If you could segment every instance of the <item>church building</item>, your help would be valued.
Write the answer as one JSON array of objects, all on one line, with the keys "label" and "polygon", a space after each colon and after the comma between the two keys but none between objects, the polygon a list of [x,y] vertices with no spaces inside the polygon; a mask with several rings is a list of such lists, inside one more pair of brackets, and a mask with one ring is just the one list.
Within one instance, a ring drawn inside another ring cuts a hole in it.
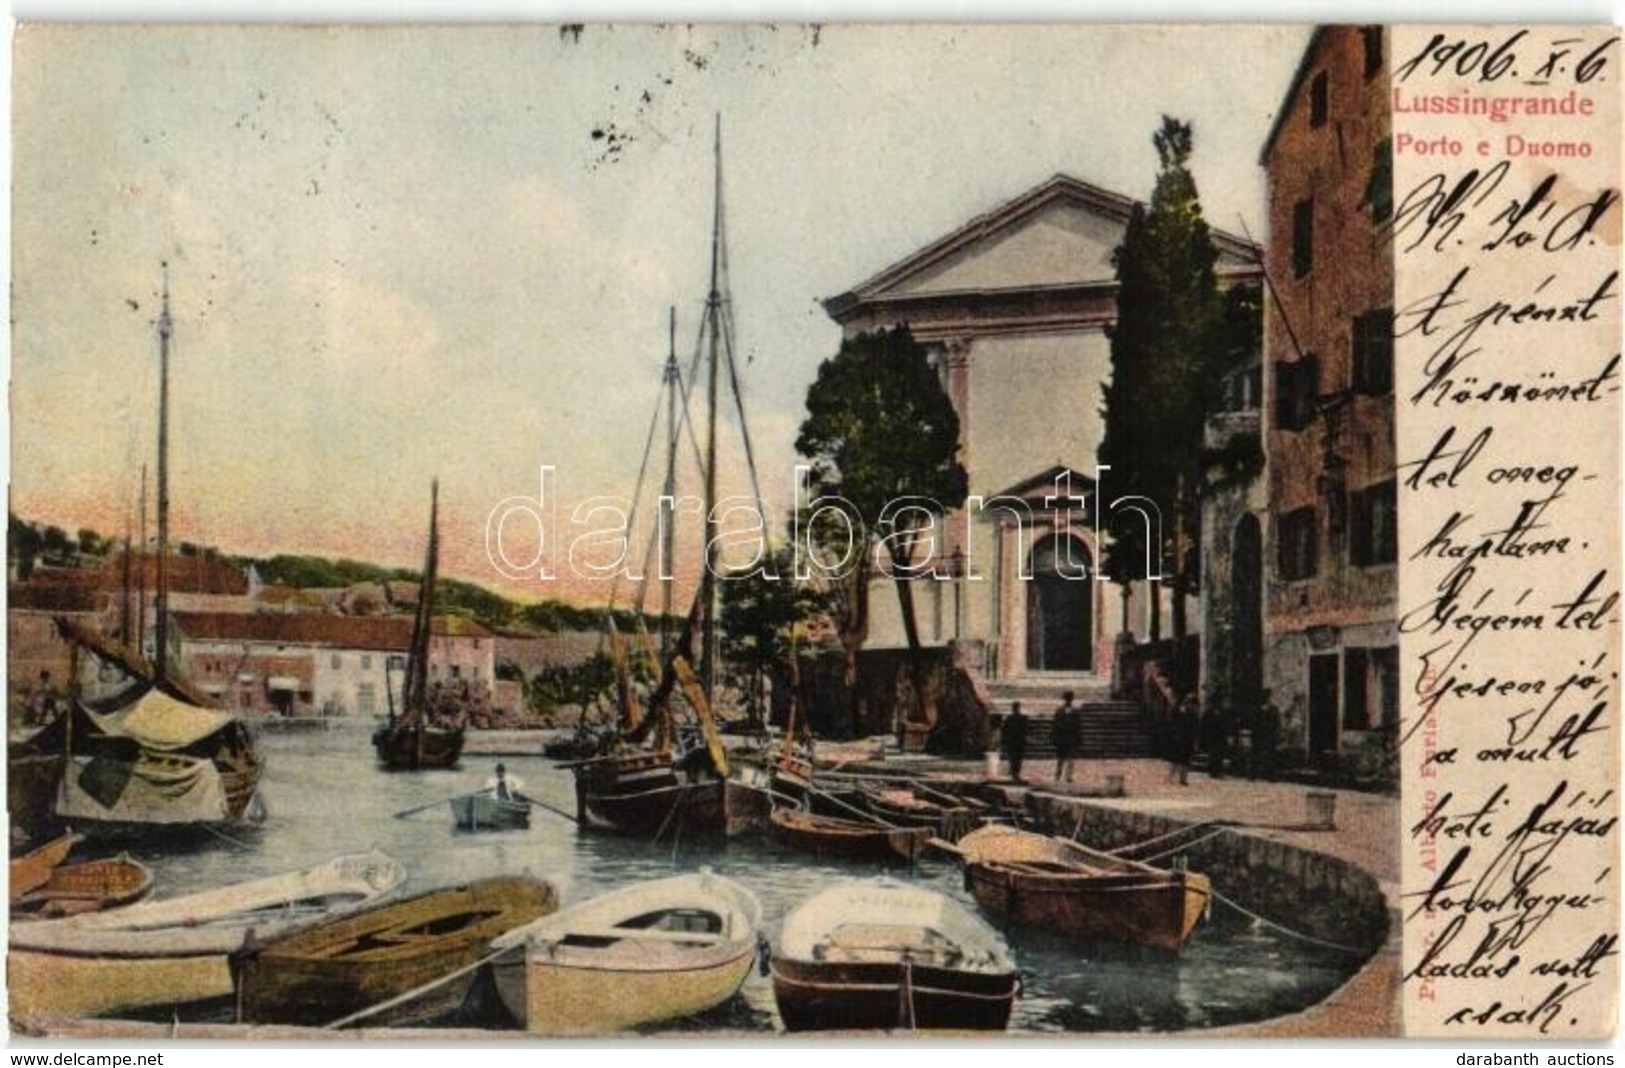
[{"label": "church building", "polygon": [[[1097,574],[1104,522],[1097,523],[1098,510],[1137,493],[1095,466],[1103,434],[1102,387],[1111,374],[1108,330],[1117,319],[1115,255],[1135,201],[1063,174],[991,209],[825,303],[826,312],[851,336],[905,324],[930,351],[961,422],[961,460],[969,474],[969,498],[938,527],[936,579],[920,579],[914,598],[923,643],[963,642],[979,650],[983,674],[1010,693],[1013,685],[1103,695],[1110,682],[1116,638],[1125,631],[1144,637],[1147,584],[1136,584],[1130,597]],[[1260,283],[1255,246],[1215,229],[1220,286]],[[870,648],[904,645],[897,601],[888,579],[871,592]]]}]

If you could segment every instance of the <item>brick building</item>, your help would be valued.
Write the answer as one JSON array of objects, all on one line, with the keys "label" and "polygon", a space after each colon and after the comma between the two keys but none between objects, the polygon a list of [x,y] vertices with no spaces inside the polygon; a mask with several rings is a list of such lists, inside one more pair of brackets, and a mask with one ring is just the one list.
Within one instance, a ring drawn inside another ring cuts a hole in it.
[{"label": "brick building", "polygon": [[1266,268],[1270,284],[1265,315],[1264,429],[1269,513],[1257,517],[1262,538],[1264,680],[1285,715],[1284,745],[1301,747],[1315,764],[1343,764],[1380,751],[1383,729],[1397,720],[1396,503],[1392,335],[1394,286],[1388,223],[1392,208],[1387,40],[1382,27],[1335,26],[1314,32],[1262,151],[1268,186]]}]

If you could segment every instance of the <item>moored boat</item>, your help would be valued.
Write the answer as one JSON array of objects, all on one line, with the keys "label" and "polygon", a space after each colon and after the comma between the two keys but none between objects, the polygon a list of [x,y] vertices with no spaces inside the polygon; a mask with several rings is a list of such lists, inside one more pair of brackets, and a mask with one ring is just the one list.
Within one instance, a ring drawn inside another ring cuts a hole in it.
[{"label": "moored boat", "polygon": [[1195,872],[1163,869],[1089,848],[1075,842],[1002,826],[987,826],[964,837],[956,844],[964,860],[967,885],[982,908],[1006,921],[1082,938],[1129,942],[1177,951],[1208,912],[1212,889],[1207,876]]},{"label": "moored boat", "polygon": [[455,722],[438,721],[430,707],[429,664],[438,558],[438,482],[431,489],[431,511],[425,563],[412,630],[401,697],[402,708],[397,715],[392,705],[386,722],[374,732],[371,739],[379,763],[388,770],[412,770],[455,767],[463,752],[466,725],[459,714]]},{"label": "moored boat", "polygon": [[1019,985],[1017,969],[1000,935],[977,916],[940,894],[886,879],[832,885],[807,900],[786,917],[771,967],[776,1004],[786,1030],[1002,1030],[1007,1027]]},{"label": "moored boat", "polygon": [[529,827],[531,803],[524,798],[515,796],[503,798],[488,790],[451,799],[449,803],[457,829],[468,831],[516,829]]},{"label": "moored boat", "polygon": [[873,815],[888,824],[929,829],[934,836],[951,842],[983,824],[986,810],[986,805],[976,805],[942,794],[923,798],[917,789],[906,786],[881,786],[865,790],[865,805]]},{"label": "moored boat", "polygon": [[11,916],[12,920],[47,919],[115,909],[141,900],[151,893],[155,879],[150,869],[125,855],[113,858],[63,864],[52,870],[45,882],[11,900]]},{"label": "moored boat", "polygon": [[13,906],[24,895],[45,885],[52,873],[66,858],[80,838],[76,834],[69,832],[59,836],[28,852],[11,860],[9,870],[9,895]]},{"label": "moored boat", "polygon": [[550,884],[533,879],[501,877],[430,892],[291,933],[268,943],[254,939],[231,957],[239,1022],[330,1023],[419,990],[423,993],[366,1018],[369,1027],[431,1021],[461,1006],[476,976],[473,968],[487,953],[491,939],[556,910],[558,894]]},{"label": "moored boat", "polygon": [[9,931],[8,984],[12,1018],[34,1015],[84,1016],[156,1005],[180,1004],[228,995],[233,991],[227,955],[241,947],[250,929],[263,939],[362,908],[397,888],[406,875],[400,863],[377,850],[335,858],[312,867],[174,898],[146,901],[109,911],[13,925]]},{"label": "moored boat", "polygon": [[867,860],[885,863],[913,862],[926,847],[933,833],[925,827],[890,827],[877,822],[826,816],[782,808],[771,813],[771,820],[781,841],[794,848],[818,856]]},{"label": "moored boat", "polygon": [[528,1032],[550,1035],[606,1034],[696,1014],[725,1002],[739,990],[757,956],[762,909],[754,894],[737,882],[704,871],[642,883],[597,897],[495,939],[491,948],[506,951],[492,963],[497,990],[507,1008]]}]

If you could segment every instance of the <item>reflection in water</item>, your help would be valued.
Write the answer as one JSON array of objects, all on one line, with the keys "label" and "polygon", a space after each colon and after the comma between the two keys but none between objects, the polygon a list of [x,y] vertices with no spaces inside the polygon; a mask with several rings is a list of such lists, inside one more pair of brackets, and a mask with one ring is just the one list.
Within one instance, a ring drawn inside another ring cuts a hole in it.
[{"label": "reflection in water", "polygon": [[[529,874],[552,881],[567,905],[632,882],[705,866],[745,883],[760,896],[770,941],[787,911],[828,881],[875,874],[866,864],[812,860],[782,851],[770,840],[723,844],[666,838],[657,843],[578,833],[571,822],[536,806],[528,829],[475,834],[455,831],[449,804],[436,804],[402,819],[394,814],[485,786],[497,759],[466,755],[458,772],[387,773],[376,767],[364,723],[333,731],[266,735],[258,743],[269,762],[261,790],[271,815],[262,827],[233,833],[231,841],[207,838],[159,854],[148,845],[131,851],[154,869],[160,897],[299,868],[341,853],[380,847],[408,868],[404,895],[498,874]],[[1179,955],[1137,947],[1059,939],[1043,931],[1021,930],[1006,933],[1022,971],[1023,987],[1011,1024],[1011,1032],[1171,1031],[1255,1020],[1296,1010],[1319,1001],[1346,979],[1356,964],[1343,954],[1293,941],[1220,908]],[[739,999],[665,1031],[771,1031],[779,1028],[769,979],[753,973]],[[540,757],[502,756],[529,795],[567,812],[575,811],[572,778]],[[962,884],[957,864],[927,859],[914,870],[895,873],[976,908]]]}]

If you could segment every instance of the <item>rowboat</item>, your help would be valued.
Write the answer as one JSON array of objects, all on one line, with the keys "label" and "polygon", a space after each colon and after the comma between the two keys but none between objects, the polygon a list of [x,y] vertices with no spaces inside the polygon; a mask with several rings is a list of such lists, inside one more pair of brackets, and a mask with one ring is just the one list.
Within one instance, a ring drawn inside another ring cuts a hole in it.
[{"label": "rowboat", "polygon": [[405,870],[396,860],[378,851],[338,857],[313,867],[174,898],[142,902],[111,911],[12,925],[7,965],[12,1017],[40,1014],[86,1016],[116,1010],[185,1003],[228,995],[233,991],[227,955],[240,948],[249,932],[271,939],[295,928],[355,911],[377,901],[405,881]]},{"label": "rowboat", "polygon": [[70,832],[53,839],[25,854],[10,861],[9,874],[9,895],[13,905],[24,895],[45,885],[54,870],[66,859],[72,848],[80,839],[78,835]]},{"label": "rowboat", "polygon": [[51,871],[46,882],[11,900],[11,917],[13,921],[62,917],[114,909],[143,899],[151,892],[154,879],[150,869],[124,855],[114,858],[60,865]]},{"label": "rowboat", "polygon": [[699,1013],[725,1002],[739,990],[757,956],[761,918],[761,905],[746,887],[706,871],[643,883],[603,895],[495,939],[491,949],[504,952],[492,962],[499,997],[528,1032],[550,1035],[581,1035],[610,1033]]},{"label": "rowboat", "polygon": [[520,797],[499,798],[489,791],[454,798],[449,801],[457,829],[468,831],[514,829],[529,827],[531,803]]},{"label": "rowboat", "polygon": [[964,860],[967,885],[983,909],[1007,921],[1084,938],[1138,943],[1175,951],[1182,946],[1208,911],[1212,890],[1207,876],[1190,871],[1166,870],[1085,847],[1078,843],[1003,826],[987,826],[964,837],[957,844]]},{"label": "rowboat", "polygon": [[969,911],[938,893],[885,879],[835,884],[810,898],[787,915],[771,964],[775,999],[786,1030],[1001,1030],[1007,1027],[1020,979],[1001,935]]},{"label": "rowboat", "polygon": [[913,862],[924,849],[932,836],[931,829],[920,827],[890,827],[882,824],[785,809],[772,811],[771,820],[781,841],[792,847],[818,856],[837,857],[893,863],[899,861]]},{"label": "rowboat", "polygon": [[942,794],[931,797],[922,797],[917,789],[905,787],[883,787],[865,789],[865,802],[869,811],[886,823],[901,826],[928,828],[934,836],[952,842],[983,823],[987,806]]},{"label": "rowboat", "polygon": [[557,894],[550,884],[532,879],[500,877],[436,891],[376,907],[264,943],[256,939],[232,956],[239,1022],[329,1023],[422,989],[423,993],[366,1018],[370,1027],[429,1021],[459,1008],[476,977],[474,966],[487,954],[491,939],[556,910]]}]

